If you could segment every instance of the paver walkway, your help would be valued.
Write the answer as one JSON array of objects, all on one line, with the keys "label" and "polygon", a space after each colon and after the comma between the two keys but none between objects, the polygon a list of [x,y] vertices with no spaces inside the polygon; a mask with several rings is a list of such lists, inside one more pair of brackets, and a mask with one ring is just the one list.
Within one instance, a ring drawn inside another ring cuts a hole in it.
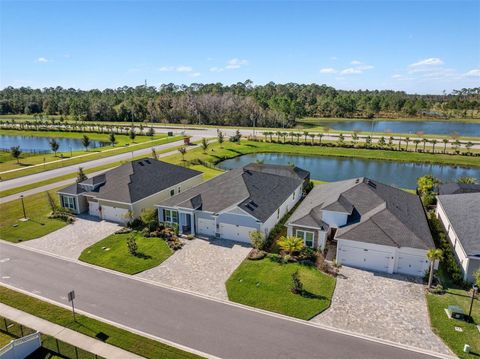
[{"label": "paver walkway", "polygon": [[225,284],[226,281],[237,267],[245,258],[251,249],[250,246],[228,240],[215,239],[211,240],[199,239],[197,238],[190,241],[186,240],[183,248],[170,257],[160,265],[156,267],[138,274],[138,277],[155,281],[172,286],[200,293],[221,299],[228,299]]},{"label": "paver walkway", "polygon": [[443,342],[431,331],[429,318],[423,285],[404,276],[398,275],[386,275],[364,271],[343,266],[340,271],[332,301],[331,307],[326,311],[315,317],[311,321],[346,330],[403,344],[447,354],[452,354]]},{"label": "paver walkway", "polygon": [[67,328],[58,325],[32,315],[1,303],[0,304],[0,315],[18,323],[42,333],[56,338],[62,341],[73,345],[79,348],[105,358],[137,359],[144,358],[137,355],[85,335]]},{"label": "paver walkway", "polygon": [[93,217],[83,215],[76,218],[75,222],[49,234],[39,238],[20,243],[18,245],[41,250],[54,254],[73,259],[78,259],[82,251],[93,244],[115,232],[121,228],[118,224],[99,220]]}]

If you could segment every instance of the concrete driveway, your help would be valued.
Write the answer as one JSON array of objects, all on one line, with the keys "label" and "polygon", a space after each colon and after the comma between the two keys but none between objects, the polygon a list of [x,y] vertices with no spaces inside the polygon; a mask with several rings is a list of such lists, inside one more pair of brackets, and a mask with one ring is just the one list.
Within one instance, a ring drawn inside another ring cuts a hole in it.
[{"label": "concrete driveway", "polygon": [[54,254],[73,259],[78,259],[82,251],[86,248],[104,238],[112,234],[121,228],[118,224],[99,220],[93,217],[87,216],[77,217],[75,222],[45,236],[22,243],[18,245],[42,250]]},{"label": "concrete driveway", "polygon": [[155,281],[175,287],[192,291],[207,295],[221,299],[228,299],[225,284],[226,281],[241,262],[245,259],[251,248],[247,245],[232,241],[219,239],[208,240],[196,238],[192,240],[186,240],[183,248],[170,257],[160,265],[156,267],[138,274],[136,276]]},{"label": "concrete driveway", "polygon": [[420,348],[447,354],[451,354],[450,350],[443,343],[431,330],[424,290],[424,286],[419,282],[407,277],[399,275],[384,275],[343,266],[340,271],[331,306],[328,310],[313,318],[311,322],[318,322],[329,326]]}]

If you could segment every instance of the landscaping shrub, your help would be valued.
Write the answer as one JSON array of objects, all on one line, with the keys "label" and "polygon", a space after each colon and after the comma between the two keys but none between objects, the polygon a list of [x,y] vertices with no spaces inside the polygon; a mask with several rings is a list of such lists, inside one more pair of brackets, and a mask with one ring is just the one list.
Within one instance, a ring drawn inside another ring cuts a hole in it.
[{"label": "landscaping shrub", "polygon": [[303,284],[300,277],[298,269],[293,273],[292,274],[292,287],[291,289],[292,293],[297,294],[302,294],[303,292]]},{"label": "landscaping shrub", "polygon": [[258,260],[262,259],[266,256],[266,252],[262,250],[254,248],[249,252],[249,253],[247,258],[251,260]]}]

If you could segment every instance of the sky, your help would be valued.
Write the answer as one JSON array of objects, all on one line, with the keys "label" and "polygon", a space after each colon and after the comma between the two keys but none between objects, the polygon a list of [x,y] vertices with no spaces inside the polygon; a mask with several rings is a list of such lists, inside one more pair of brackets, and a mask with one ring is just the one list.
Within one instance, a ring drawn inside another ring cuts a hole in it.
[{"label": "sky", "polygon": [[220,82],[228,84],[250,80],[255,84],[295,82],[325,84],[340,89],[389,89],[417,93],[439,94],[459,88],[480,86],[480,1],[354,1],[197,1],[193,2],[137,1],[0,1],[0,88],[27,86],[39,88],[60,86],[85,89],[143,85],[145,81],[152,86],[173,82],[179,84]]}]

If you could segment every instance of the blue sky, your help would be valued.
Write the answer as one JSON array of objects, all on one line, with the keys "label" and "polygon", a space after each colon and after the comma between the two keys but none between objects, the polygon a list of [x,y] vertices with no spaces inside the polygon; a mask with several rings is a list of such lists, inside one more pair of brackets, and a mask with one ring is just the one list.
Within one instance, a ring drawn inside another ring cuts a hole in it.
[{"label": "blue sky", "polygon": [[480,1],[377,1],[257,2],[249,1],[225,2],[95,1],[16,2],[1,0],[0,87],[13,86],[49,87],[57,85],[85,89],[140,85],[147,79],[149,85],[157,86],[162,83],[222,82],[233,83],[250,79],[256,84],[293,82],[326,84],[342,89],[392,89],[420,93],[439,93],[465,87],[480,87]]}]

